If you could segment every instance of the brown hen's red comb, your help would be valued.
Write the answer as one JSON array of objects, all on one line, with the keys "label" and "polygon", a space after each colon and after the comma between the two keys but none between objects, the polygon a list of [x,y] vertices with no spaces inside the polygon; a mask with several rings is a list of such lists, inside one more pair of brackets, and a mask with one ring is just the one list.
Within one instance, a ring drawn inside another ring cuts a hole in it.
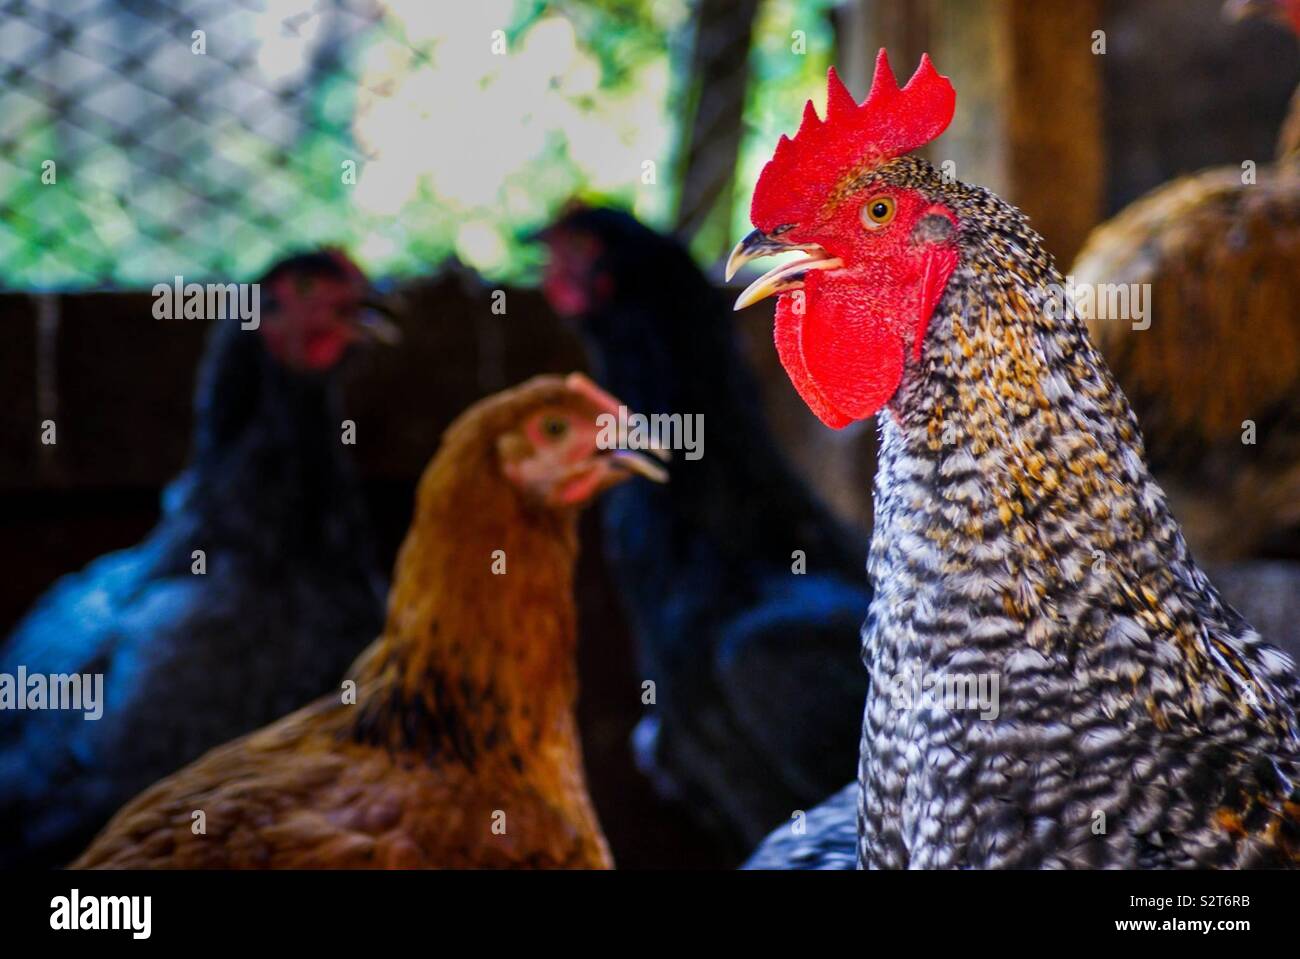
[{"label": "brown hen's red comb", "polygon": [[801,124],[793,140],[782,135],[772,158],[762,170],[751,204],[751,221],[764,232],[807,218],[826,202],[837,182],[849,172],[864,165],[876,165],[909,152],[937,138],[951,122],[955,107],[955,92],[948,78],[938,74],[927,54],[922,56],[918,69],[904,88],[899,88],[883,47],[878,54],[871,90],[859,107],[832,67],[828,71],[827,117],[821,121],[811,101],[806,103]]}]

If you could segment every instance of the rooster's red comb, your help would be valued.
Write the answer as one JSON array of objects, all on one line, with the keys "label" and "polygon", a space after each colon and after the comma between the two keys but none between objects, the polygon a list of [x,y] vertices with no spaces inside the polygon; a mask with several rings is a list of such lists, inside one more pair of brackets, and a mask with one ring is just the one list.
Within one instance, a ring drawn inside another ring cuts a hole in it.
[{"label": "rooster's red comb", "polygon": [[955,92],[947,77],[938,74],[927,54],[923,55],[914,76],[900,90],[883,47],[878,54],[871,89],[865,101],[859,106],[831,66],[828,71],[827,119],[821,121],[811,101],[806,102],[800,127],[792,140],[783,134],[774,153],[762,171],[752,199],[751,220],[757,228],[767,231],[786,224],[799,222],[823,206],[842,176],[866,164],[874,166],[909,152],[937,138],[951,122],[955,107]]}]

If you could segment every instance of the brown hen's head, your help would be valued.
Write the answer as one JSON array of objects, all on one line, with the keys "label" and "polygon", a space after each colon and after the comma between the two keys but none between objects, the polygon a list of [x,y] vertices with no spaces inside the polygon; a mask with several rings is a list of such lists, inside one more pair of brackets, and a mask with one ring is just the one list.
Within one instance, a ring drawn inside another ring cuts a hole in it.
[{"label": "brown hen's head", "polygon": [[259,281],[264,314],[259,327],[269,353],[285,366],[299,372],[325,372],[336,367],[352,344],[370,339],[391,344],[401,338],[397,328],[380,315],[386,311],[363,273],[341,250],[330,249],[295,255],[276,262]]},{"label": "brown hen's head", "polygon": [[930,317],[957,263],[958,214],[899,162],[902,157],[939,136],[950,122],[956,105],[954,89],[925,56],[909,83],[900,89],[881,49],[869,97],[859,106],[831,69],[825,121],[809,103],[795,138],[782,138],[756,185],[750,212],[756,229],[735,248],[726,268],[728,277],[751,258],[801,250],[810,255],[770,271],[750,286],[736,303],[737,309],[778,293],[775,338],[779,356],[800,395],[824,423],[837,428],[872,415],[893,398],[908,360],[918,356]]},{"label": "brown hen's head", "polygon": [[478,403],[459,418],[446,432],[443,451],[437,459],[461,463],[477,455],[484,460],[477,468],[496,471],[529,504],[561,511],[584,505],[601,492],[638,475],[659,483],[667,480],[667,473],[659,461],[669,458],[665,451],[654,449],[644,452],[616,447],[621,403],[579,372],[565,377],[544,374]]}]

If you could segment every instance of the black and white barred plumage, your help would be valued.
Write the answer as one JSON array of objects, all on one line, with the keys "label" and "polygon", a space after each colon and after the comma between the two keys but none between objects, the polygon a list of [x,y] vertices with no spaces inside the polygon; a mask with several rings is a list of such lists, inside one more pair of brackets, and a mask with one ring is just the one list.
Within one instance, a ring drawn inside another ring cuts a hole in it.
[{"label": "black and white barred plumage", "polygon": [[[922,160],[902,157],[873,171],[867,178],[921,191],[956,214],[960,260],[930,321],[920,360],[908,366],[898,392],[880,418],[881,437],[869,571],[876,590],[863,638],[870,679],[861,746],[858,857],[867,868],[1236,867],[1290,865],[1300,856],[1300,758],[1295,719],[1300,702],[1294,664],[1226,605],[1193,560],[1163,495],[1147,470],[1136,420],[1078,319],[1054,306],[1050,288],[1063,282],[1022,214],[985,190],[943,180]],[[932,703],[914,694],[927,687],[964,689],[967,679],[997,682],[996,716],[953,699]],[[843,793],[831,800],[843,833]]]}]

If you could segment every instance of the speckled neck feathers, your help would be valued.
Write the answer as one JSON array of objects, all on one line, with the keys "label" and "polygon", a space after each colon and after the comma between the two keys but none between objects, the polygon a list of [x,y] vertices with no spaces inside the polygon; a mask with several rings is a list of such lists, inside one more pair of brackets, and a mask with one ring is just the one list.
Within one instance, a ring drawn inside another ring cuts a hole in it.
[{"label": "speckled neck feathers", "polygon": [[[883,412],[870,568],[876,592],[863,640],[872,683],[864,721],[860,858],[867,866],[1224,865],[1293,855],[1294,833],[1284,808],[1297,777],[1295,677],[1289,660],[1267,645],[1220,598],[1191,558],[1179,528],[1144,463],[1141,437],[1129,407],[1078,320],[1049,310],[1047,285],[1062,282],[1022,214],[984,190],[942,181],[927,164],[908,157],[880,170],[881,178],[925,190],[959,217],[961,261],[931,321],[921,359],[910,366],[888,410]],[[1000,689],[996,719],[975,708],[900,707],[896,689],[902,677],[993,677]]]}]

